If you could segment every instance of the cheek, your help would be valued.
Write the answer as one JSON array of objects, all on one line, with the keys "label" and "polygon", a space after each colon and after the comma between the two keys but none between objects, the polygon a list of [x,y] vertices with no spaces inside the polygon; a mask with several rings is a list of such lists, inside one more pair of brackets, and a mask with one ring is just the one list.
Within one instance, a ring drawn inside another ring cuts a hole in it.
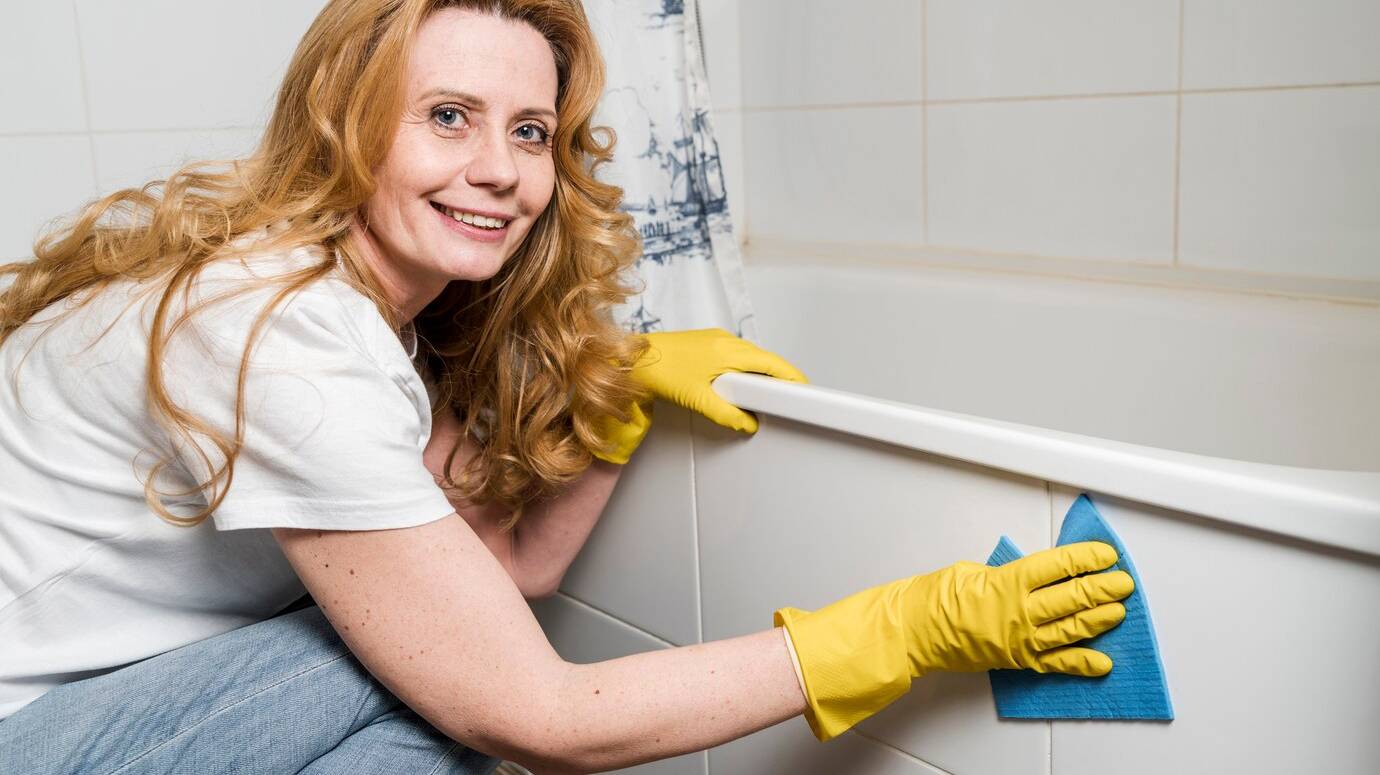
[{"label": "cheek", "polygon": [[543,212],[554,195],[555,177],[554,161],[548,155],[539,164],[533,165],[525,182],[522,198],[525,210],[535,217]]}]

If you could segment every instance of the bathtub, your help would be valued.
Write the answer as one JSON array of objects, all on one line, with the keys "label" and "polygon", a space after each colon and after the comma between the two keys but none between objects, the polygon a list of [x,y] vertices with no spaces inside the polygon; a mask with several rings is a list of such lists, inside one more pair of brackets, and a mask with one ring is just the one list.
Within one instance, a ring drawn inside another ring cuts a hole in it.
[{"label": "bathtub", "polygon": [[785,255],[750,262],[747,271],[762,343],[800,366],[813,380],[807,387],[750,375],[725,375],[714,386],[727,399],[759,414],[760,432],[746,438],[666,405],[557,596],[533,605],[555,647],[570,660],[587,661],[744,634],[769,627],[777,606],[816,608],[862,588],[966,559],[982,562],[1003,533],[1028,552],[1052,545],[1063,516],[1079,493],[1087,492],[1133,554],[1152,613],[1176,712],[1173,723],[999,721],[985,675],[939,674],[917,680],[908,696],[834,741],[820,745],[798,718],[710,750],[634,768],[641,773],[951,773],[1374,772],[1380,761],[1380,397],[1380,305],[941,266],[867,264]]}]

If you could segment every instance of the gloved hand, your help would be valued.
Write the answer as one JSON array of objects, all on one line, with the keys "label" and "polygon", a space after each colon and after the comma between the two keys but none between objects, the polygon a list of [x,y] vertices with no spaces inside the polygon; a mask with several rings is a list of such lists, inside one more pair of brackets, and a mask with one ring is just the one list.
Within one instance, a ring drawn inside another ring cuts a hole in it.
[{"label": "gloved hand", "polygon": [[1057,581],[1112,566],[1119,556],[1114,548],[1102,542],[1080,542],[1042,551],[996,568],[964,561],[932,573],[906,578],[859,592],[812,613],[788,607],[775,611],[775,625],[785,627],[797,657],[807,701],[805,716],[817,739],[827,741],[886,706],[908,690],[913,679],[934,671],[982,671],[1001,668],[1026,668],[1084,676],[1103,676],[1112,670],[1111,660],[1100,651],[1068,645],[1114,628],[1126,616],[1123,604],[1116,602],[1134,591],[1132,576],[1120,570]]},{"label": "gloved hand", "polygon": [[[633,367],[631,376],[649,389],[654,397],[669,401],[698,413],[723,426],[753,434],[758,426],[756,418],[719,397],[710,386],[714,379],[727,372],[748,372],[765,374],[793,382],[807,383],[804,374],[782,358],[720,328],[645,334],[650,346]],[[649,429],[651,422],[651,403],[632,405],[629,421],[623,422],[611,417],[604,418],[599,429],[600,438],[609,443],[611,449],[593,452],[597,458],[616,463],[626,463]]]}]

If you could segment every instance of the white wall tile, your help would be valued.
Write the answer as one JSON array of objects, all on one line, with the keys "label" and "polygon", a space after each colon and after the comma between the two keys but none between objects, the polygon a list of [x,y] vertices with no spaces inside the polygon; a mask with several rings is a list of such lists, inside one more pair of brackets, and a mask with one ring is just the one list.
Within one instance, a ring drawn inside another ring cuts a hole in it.
[{"label": "white wall tile", "polygon": [[1239,93],[1188,94],[1183,98],[1180,221],[1180,263],[1193,266],[1373,280],[1380,279],[1380,127],[1380,86]]},{"label": "white wall tile", "polygon": [[1101,258],[1169,263],[1172,259],[1173,172],[1175,102],[1172,96],[935,105],[928,109],[928,142],[929,242],[936,245],[1072,257]]},{"label": "white wall tile", "polygon": [[1016,0],[928,0],[926,22],[928,99],[1175,90],[1177,82],[1178,0],[1124,0],[1110,4],[1101,0],[1047,0],[1038,4]]},{"label": "white wall tile", "polygon": [[658,401],[651,430],[629,463],[598,524],[565,576],[561,589],[576,598],[679,646],[699,642],[693,485],[688,410]]},{"label": "white wall tile", "polygon": [[[1048,497],[1043,483],[763,415],[758,433],[748,439],[693,417],[704,636],[710,641],[770,628],[773,610],[787,605],[813,610],[877,584],[941,568],[960,560],[984,561],[1003,533],[1032,551],[1049,545]],[[987,676],[969,674],[921,678],[908,695],[859,726],[868,734],[950,772],[1046,773],[1047,729],[1040,725],[998,723]]]},{"label": "white wall tile", "polygon": [[[578,663],[592,663],[665,648],[662,644],[622,622],[561,595],[531,602],[531,607],[552,645],[565,660]],[[614,771],[615,775],[706,775],[707,755],[702,751]]]},{"label": "white wall tile", "polygon": [[713,106],[717,108],[736,108],[742,105],[740,42],[740,5],[738,0],[701,0],[699,7],[708,78]]},{"label": "white wall tile", "polygon": [[804,719],[794,718],[708,751],[710,772],[716,775],[774,775],[780,773],[796,775],[947,775],[944,772],[886,746],[852,733],[847,733],[822,745],[812,735]]},{"label": "white wall tile", "polygon": [[753,0],[741,4],[743,99],[746,106],[814,105],[888,101],[917,101],[921,99],[921,3],[916,0],[861,0],[847,3],[834,0]]},{"label": "white wall tile", "polygon": [[32,247],[41,227],[56,218],[74,213],[94,197],[94,179],[89,141],[85,135],[0,137],[0,179],[5,185],[4,207],[0,209],[0,260],[11,260],[32,256]]},{"label": "white wall tile", "polygon": [[175,0],[126,0],[116,3],[93,0],[76,0],[94,130],[245,127],[263,125],[271,111],[274,95],[295,47],[324,2],[320,0],[204,0],[192,3]]},{"label": "white wall tile", "polygon": [[66,2],[6,3],[3,9],[4,23],[0,25],[0,72],[4,84],[0,91],[0,133],[63,131],[84,131],[87,126],[83,96],[75,19],[71,5]]},{"label": "white wall tile", "polygon": [[746,179],[750,234],[805,240],[866,243],[919,243],[922,239],[922,155],[920,145],[922,110],[919,106],[747,112],[744,116],[744,148],[751,170]]},{"label": "white wall tile", "polygon": [[735,231],[735,235],[740,244],[746,240],[749,228],[746,218],[746,204],[747,198],[743,144],[743,113],[736,111],[719,111],[713,115],[713,125],[727,192],[729,212]]},{"label": "white wall tile", "polygon": [[119,188],[139,186],[153,179],[164,179],[182,165],[194,161],[226,160],[242,158],[252,152],[261,134],[257,129],[226,130],[120,133],[97,134],[93,138],[96,157],[97,184],[100,195],[105,195]]},{"label": "white wall tile", "polygon": [[1372,0],[1312,0],[1306,3],[1293,0],[1184,0],[1184,89],[1254,86],[1298,85],[1380,80],[1380,47],[1377,43],[1377,32],[1380,28],[1380,4]]},{"label": "white wall tile", "polygon": [[[1053,757],[1058,775],[1155,775],[1172,772],[1219,773],[1370,773],[1380,755],[1380,738],[1374,733],[1380,723],[1380,664],[1374,657],[1380,618],[1374,602],[1380,598],[1380,565],[1372,558],[1275,538],[1190,516],[1092,493],[1093,503],[1123,541],[1140,575],[1177,719],[1171,723],[1053,722]],[[1053,506],[1061,520],[1079,491],[1056,486]]]}]

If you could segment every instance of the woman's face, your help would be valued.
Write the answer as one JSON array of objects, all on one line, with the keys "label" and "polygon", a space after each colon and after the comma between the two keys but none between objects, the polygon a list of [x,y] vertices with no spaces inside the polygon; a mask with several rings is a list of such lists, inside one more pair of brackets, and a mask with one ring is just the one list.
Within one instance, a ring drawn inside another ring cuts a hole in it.
[{"label": "woman's face", "polygon": [[409,320],[454,280],[482,280],[494,275],[519,246],[552,197],[555,179],[551,144],[556,128],[557,72],[551,48],[542,35],[527,24],[462,9],[443,9],[432,14],[420,27],[410,55],[403,115],[390,152],[376,171],[377,189],[364,206],[366,224],[362,225],[367,255],[393,300]]}]

